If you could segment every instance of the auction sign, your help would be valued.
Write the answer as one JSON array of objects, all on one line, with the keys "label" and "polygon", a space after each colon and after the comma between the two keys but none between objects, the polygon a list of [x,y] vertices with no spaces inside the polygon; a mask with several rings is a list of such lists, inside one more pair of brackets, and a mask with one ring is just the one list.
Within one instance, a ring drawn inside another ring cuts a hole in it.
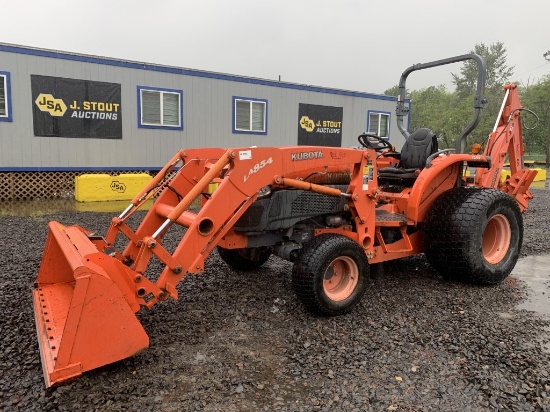
[{"label": "auction sign", "polygon": [[342,138],[342,128],[343,108],[339,107],[325,106],[299,103],[299,108],[298,145],[330,146],[335,147],[340,147]]},{"label": "auction sign", "polygon": [[31,85],[33,104],[34,136],[98,138],[122,139],[121,84],[35,75],[31,75]]}]

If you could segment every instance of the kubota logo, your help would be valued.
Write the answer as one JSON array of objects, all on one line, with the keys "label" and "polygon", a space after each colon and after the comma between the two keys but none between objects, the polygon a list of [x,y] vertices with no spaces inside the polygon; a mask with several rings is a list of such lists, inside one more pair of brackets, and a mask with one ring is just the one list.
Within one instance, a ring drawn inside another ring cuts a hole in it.
[{"label": "kubota logo", "polygon": [[112,181],[110,188],[114,191],[118,192],[119,193],[124,193],[126,189],[126,185],[124,183],[114,180],[116,181]]},{"label": "kubota logo", "polygon": [[67,110],[67,106],[65,104],[62,99],[58,99],[54,98],[52,94],[45,94],[41,93],[35,101],[36,105],[38,106],[40,110],[45,112],[49,112],[51,116],[63,116]]},{"label": "kubota logo", "polygon": [[299,123],[301,127],[309,132],[311,132],[313,131],[315,127],[314,120],[311,119],[307,116],[302,116]]},{"label": "kubota logo", "polygon": [[306,160],[323,159],[323,152],[321,151],[311,151],[307,152],[302,152],[292,153],[291,156],[291,161],[302,161]]}]

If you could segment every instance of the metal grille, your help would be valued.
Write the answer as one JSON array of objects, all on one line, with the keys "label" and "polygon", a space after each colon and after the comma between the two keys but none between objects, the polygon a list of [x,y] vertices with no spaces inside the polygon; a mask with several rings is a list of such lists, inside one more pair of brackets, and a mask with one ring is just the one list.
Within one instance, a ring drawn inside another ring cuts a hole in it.
[{"label": "metal grille", "polygon": [[[74,198],[75,182],[75,177],[85,174],[96,174],[100,173],[115,176],[124,173],[148,173],[145,171],[102,171],[98,172],[78,171],[73,172],[4,172],[0,173],[0,201],[15,200],[50,199],[63,199]],[[153,175],[156,172],[148,172]]]},{"label": "metal grille", "polygon": [[320,214],[333,212],[341,201],[340,198],[305,191],[296,198],[292,204],[292,215],[298,215],[315,213]]}]

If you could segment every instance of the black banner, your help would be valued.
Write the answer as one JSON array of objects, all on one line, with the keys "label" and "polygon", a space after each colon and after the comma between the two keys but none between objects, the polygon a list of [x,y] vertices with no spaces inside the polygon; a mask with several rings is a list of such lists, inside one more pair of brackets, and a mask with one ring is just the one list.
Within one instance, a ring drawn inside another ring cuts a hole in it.
[{"label": "black banner", "polygon": [[337,147],[341,147],[342,133],[343,107],[324,106],[299,103],[298,145],[330,146]]},{"label": "black banner", "polygon": [[122,139],[121,84],[35,75],[31,75],[31,85],[33,104],[34,136],[67,137],[99,138]]}]

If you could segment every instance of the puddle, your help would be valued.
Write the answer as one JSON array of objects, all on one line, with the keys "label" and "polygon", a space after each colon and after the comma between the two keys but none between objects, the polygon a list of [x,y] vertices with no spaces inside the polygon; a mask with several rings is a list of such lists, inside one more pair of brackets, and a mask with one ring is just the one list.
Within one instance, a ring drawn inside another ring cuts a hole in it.
[{"label": "puddle", "polygon": [[530,291],[527,300],[518,305],[518,309],[523,309],[541,314],[550,318],[550,278],[548,275],[548,268],[550,265],[550,255],[540,255],[536,256],[530,256],[519,259],[511,275],[521,280],[526,283]]},{"label": "puddle", "polygon": [[[73,199],[44,199],[42,200],[20,201],[10,201],[0,202],[0,215],[7,216],[39,216],[56,213],[77,212],[100,212],[113,213],[122,212],[130,203],[130,201],[88,202],[77,202]],[[151,200],[141,207],[141,210],[148,210],[154,202]]]},{"label": "puddle", "polygon": [[[511,275],[521,280],[527,284],[529,291],[527,299],[516,307],[518,308],[537,313],[547,319],[550,319],[550,279],[547,268],[550,264],[550,255],[539,255],[537,256],[530,256],[519,259]],[[540,338],[540,343],[544,351],[550,354],[550,327],[544,327],[545,332]]]}]

